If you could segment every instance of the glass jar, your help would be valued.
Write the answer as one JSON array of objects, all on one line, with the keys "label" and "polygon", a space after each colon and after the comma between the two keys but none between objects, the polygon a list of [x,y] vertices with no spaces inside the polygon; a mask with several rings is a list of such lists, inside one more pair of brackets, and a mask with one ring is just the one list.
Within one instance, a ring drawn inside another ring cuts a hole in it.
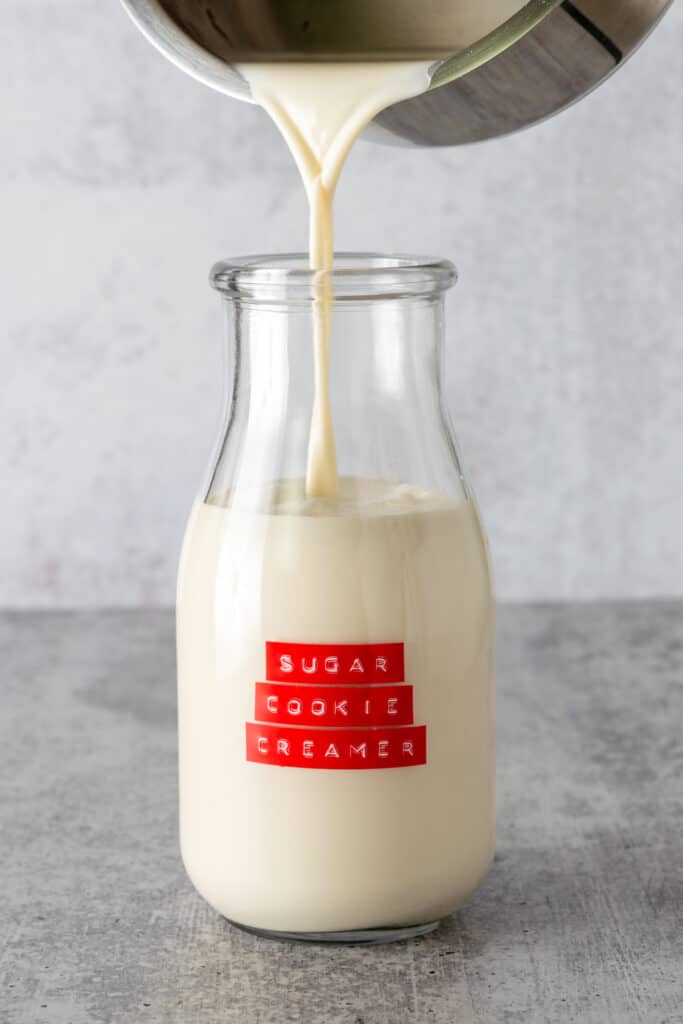
[{"label": "glass jar", "polygon": [[[441,373],[445,291],[456,278],[450,262],[366,255],[339,256],[328,282],[307,269],[305,256],[253,257],[215,265],[210,279],[224,301],[230,354],[225,423],[207,484],[190,516],[181,557],[177,606],[181,847],[189,878],[209,903],[235,924],[266,935],[353,942],[401,938],[427,932],[471,895],[491,864],[494,838],[493,606],[486,540],[442,401]],[[338,471],[338,493],[316,496],[306,486],[312,409],[328,395]],[[313,363],[314,332],[322,288],[331,289],[329,367]]]}]

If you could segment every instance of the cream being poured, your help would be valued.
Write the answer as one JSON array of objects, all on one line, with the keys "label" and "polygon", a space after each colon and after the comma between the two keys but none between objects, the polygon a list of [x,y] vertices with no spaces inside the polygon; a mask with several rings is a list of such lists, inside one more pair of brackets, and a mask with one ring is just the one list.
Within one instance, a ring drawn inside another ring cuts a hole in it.
[{"label": "cream being poured", "polygon": [[354,142],[376,114],[392,104],[424,92],[429,87],[431,62],[407,62],[335,63],[278,63],[241,65],[239,70],[249,85],[254,99],[270,114],[283,136],[298,166],[306,191],[309,207],[309,248],[311,269],[322,273],[315,287],[313,300],[314,396],[309,437],[306,479],[307,497],[336,497],[338,490],[337,464],[329,385],[330,332],[333,296],[329,273],[333,267],[333,198],[342,168]]}]

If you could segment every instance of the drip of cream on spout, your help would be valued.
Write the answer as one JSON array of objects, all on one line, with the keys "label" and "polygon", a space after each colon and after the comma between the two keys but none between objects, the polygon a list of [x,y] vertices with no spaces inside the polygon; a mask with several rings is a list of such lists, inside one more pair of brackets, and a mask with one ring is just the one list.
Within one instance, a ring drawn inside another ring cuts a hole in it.
[{"label": "drip of cream on spout", "polygon": [[353,63],[279,63],[242,65],[238,68],[250,87],[253,99],[270,114],[284,137],[302,176],[309,204],[309,248],[311,269],[320,275],[314,283],[313,308],[314,375],[314,396],[308,446],[306,492],[309,497],[336,497],[338,490],[337,460],[329,389],[330,333],[333,295],[330,274],[333,268],[333,199],[339,176],[352,145],[365,127],[379,112],[392,104],[424,92],[429,87],[431,62],[357,62]]}]

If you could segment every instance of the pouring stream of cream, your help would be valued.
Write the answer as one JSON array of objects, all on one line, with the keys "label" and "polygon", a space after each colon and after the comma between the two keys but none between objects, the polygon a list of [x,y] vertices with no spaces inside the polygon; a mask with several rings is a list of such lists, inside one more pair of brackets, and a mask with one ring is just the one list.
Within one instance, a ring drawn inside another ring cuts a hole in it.
[{"label": "pouring stream of cream", "polygon": [[254,100],[268,112],[280,130],[298,166],[306,191],[309,207],[309,252],[311,269],[319,274],[313,285],[314,398],[309,437],[305,493],[310,497],[337,497],[338,475],[329,383],[330,365],[330,340],[333,294],[330,274],[333,268],[333,199],[339,176],[353,143],[376,114],[392,104],[424,92],[429,87],[431,62],[373,62],[369,63],[277,63],[240,65],[239,70],[249,85]]}]

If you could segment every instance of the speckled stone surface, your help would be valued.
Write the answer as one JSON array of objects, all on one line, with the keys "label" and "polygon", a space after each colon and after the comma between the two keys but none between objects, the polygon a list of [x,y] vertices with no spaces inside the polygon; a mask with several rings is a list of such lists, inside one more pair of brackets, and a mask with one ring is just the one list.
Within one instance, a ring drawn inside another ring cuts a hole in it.
[{"label": "speckled stone surface", "polygon": [[[172,67],[139,34],[115,0],[3,0],[0,36],[2,155],[0,162],[0,221],[6,259],[0,279],[2,398],[0,405],[0,535],[0,606],[171,605],[181,530],[216,439],[222,398],[222,327],[218,301],[206,283],[209,266],[223,256],[302,249],[307,241],[305,198],[293,161],[263,111],[210,91]],[[499,594],[514,600],[683,595],[681,440],[683,436],[683,186],[683,4],[678,2],[628,65],[586,100],[531,131],[480,146],[432,151],[358,144],[343,175],[337,199],[338,248],[432,253],[454,259],[462,276],[449,301],[446,398],[491,536]]]},{"label": "speckled stone surface", "polygon": [[241,933],[222,920],[195,894],[183,872],[177,849],[173,625],[170,612],[4,614],[0,619],[0,663],[2,667],[0,873],[0,1021],[4,1024],[356,1024],[677,1024],[683,1019],[683,689],[683,604],[504,606],[499,621],[499,849],[491,874],[471,902],[429,937],[384,947],[329,948],[270,942]]}]

